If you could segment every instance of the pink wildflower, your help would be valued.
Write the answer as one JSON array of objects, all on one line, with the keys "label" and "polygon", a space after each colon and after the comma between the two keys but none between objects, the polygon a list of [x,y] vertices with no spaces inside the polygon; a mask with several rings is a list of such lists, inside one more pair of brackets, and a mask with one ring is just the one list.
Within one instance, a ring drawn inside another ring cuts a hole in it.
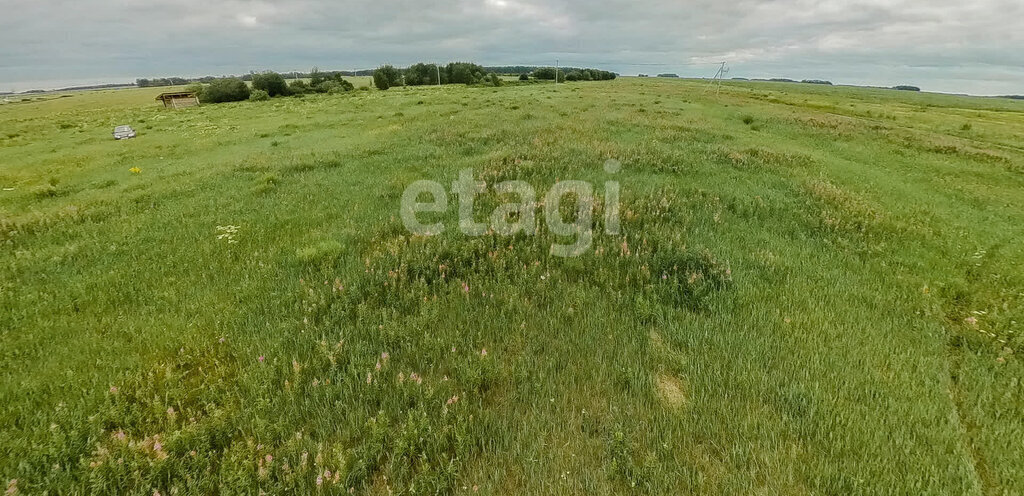
[{"label": "pink wildflower", "polygon": [[271,454],[267,454],[266,456],[265,454],[265,460],[268,464],[269,463],[273,461],[273,457]]},{"label": "pink wildflower", "polygon": [[265,361],[265,357],[262,355],[260,355],[257,359],[259,363],[263,363]]},{"label": "pink wildflower", "polygon": [[481,357],[486,357],[488,353],[486,349],[487,348],[483,348],[480,353]]}]

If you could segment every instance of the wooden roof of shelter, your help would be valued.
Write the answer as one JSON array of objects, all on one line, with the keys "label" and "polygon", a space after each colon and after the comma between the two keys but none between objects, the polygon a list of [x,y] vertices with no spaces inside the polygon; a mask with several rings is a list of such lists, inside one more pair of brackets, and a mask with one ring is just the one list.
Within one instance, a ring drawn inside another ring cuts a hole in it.
[{"label": "wooden roof of shelter", "polygon": [[166,92],[162,93],[155,98],[157,101],[161,101],[166,102],[174,99],[181,98],[189,98],[196,97],[196,93],[188,91],[181,91],[179,92]]}]

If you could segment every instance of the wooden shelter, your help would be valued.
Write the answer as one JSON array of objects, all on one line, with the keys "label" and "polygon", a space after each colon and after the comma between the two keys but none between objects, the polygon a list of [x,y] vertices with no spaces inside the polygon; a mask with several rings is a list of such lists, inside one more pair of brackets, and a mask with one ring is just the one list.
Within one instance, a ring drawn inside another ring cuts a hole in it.
[{"label": "wooden shelter", "polygon": [[163,102],[165,108],[171,108],[175,109],[199,106],[200,104],[198,97],[195,92],[182,91],[180,92],[168,92],[162,93],[156,97],[156,100]]}]

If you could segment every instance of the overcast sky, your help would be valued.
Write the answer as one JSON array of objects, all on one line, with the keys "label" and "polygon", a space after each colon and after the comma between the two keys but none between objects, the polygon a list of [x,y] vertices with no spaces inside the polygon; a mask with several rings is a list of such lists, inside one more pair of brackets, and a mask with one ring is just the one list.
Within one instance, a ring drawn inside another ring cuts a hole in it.
[{"label": "overcast sky", "polygon": [[447,2],[420,0],[342,2],[325,0],[256,1],[240,0],[0,0],[0,92],[86,83],[133,81],[138,77],[222,75],[264,70],[352,69],[371,68],[386,62],[400,66],[419,61],[467,60],[489,65],[553,65],[556,58],[564,65],[599,67],[625,74],[674,72],[684,76],[712,76],[716,69],[711,63],[727,60],[731,77],[778,77],[828,79],[837,83],[878,85],[913,84],[926,90],[978,94],[1024,94],[1024,0],[743,0],[732,2],[705,0],[456,0]]}]

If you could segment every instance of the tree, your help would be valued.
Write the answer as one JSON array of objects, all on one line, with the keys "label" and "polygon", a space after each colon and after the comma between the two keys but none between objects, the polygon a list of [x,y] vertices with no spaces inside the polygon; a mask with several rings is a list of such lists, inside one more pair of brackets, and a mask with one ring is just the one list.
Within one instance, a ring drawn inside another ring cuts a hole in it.
[{"label": "tree", "polygon": [[325,77],[318,67],[314,66],[311,70],[309,75],[310,79],[309,86],[316,87],[325,81]]},{"label": "tree", "polygon": [[288,93],[291,95],[303,95],[312,91],[312,89],[304,80],[298,79],[290,82],[288,86]]},{"label": "tree", "polygon": [[384,65],[375,70],[373,74],[373,81],[375,86],[381,90],[386,90],[394,86],[402,86],[402,76],[401,71],[390,65]]},{"label": "tree", "polygon": [[417,63],[412,65],[405,71],[406,79],[406,84],[411,85],[434,85],[438,84],[438,67],[434,64]]},{"label": "tree", "polygon": [[528,73],[523,73],[519,75],[519,80],[522,81],[529,81],[530,78]]},{"label": "tree", "polygon": [[354,85],[350,82],[342,78],[340,73],[335,73],[331,80],[329,82],[336,85],[327,89],[329,93],[345,92],[354,90]]},{"label": "tree", "polygon": [[554,80],[556,71],[554,67],[544,67],[536,69],[533,73],[533,78],[541,80]]},{"label": "tree", "polygon": [[265,90],[252,90],[250,94],[249,101],[265,101],[270,99],[269,95]]},{"label": "tree", "polygon": [[449,82],[457,84],[475,84],[480,82],[486,77],[487,71],[481,66],[473,63],[463,62],[455,62],[448,64],[445,70]]},{"label": "tree", "polygon": [[253,75],[252,80],[252,85],[253,89],[257,89],[265,91],[272,97],[277,96],[285,96],[289,94],[287,84],[283,76],[275,72],[267,72]]},{"label": "tree", "polygon": [[239,101],[245,100],[250,97],[250,90],[246,83],[237,78],[225,78],[215,80],[205,87],[201,95],[201,101],[208,103],[215,103]]}]

